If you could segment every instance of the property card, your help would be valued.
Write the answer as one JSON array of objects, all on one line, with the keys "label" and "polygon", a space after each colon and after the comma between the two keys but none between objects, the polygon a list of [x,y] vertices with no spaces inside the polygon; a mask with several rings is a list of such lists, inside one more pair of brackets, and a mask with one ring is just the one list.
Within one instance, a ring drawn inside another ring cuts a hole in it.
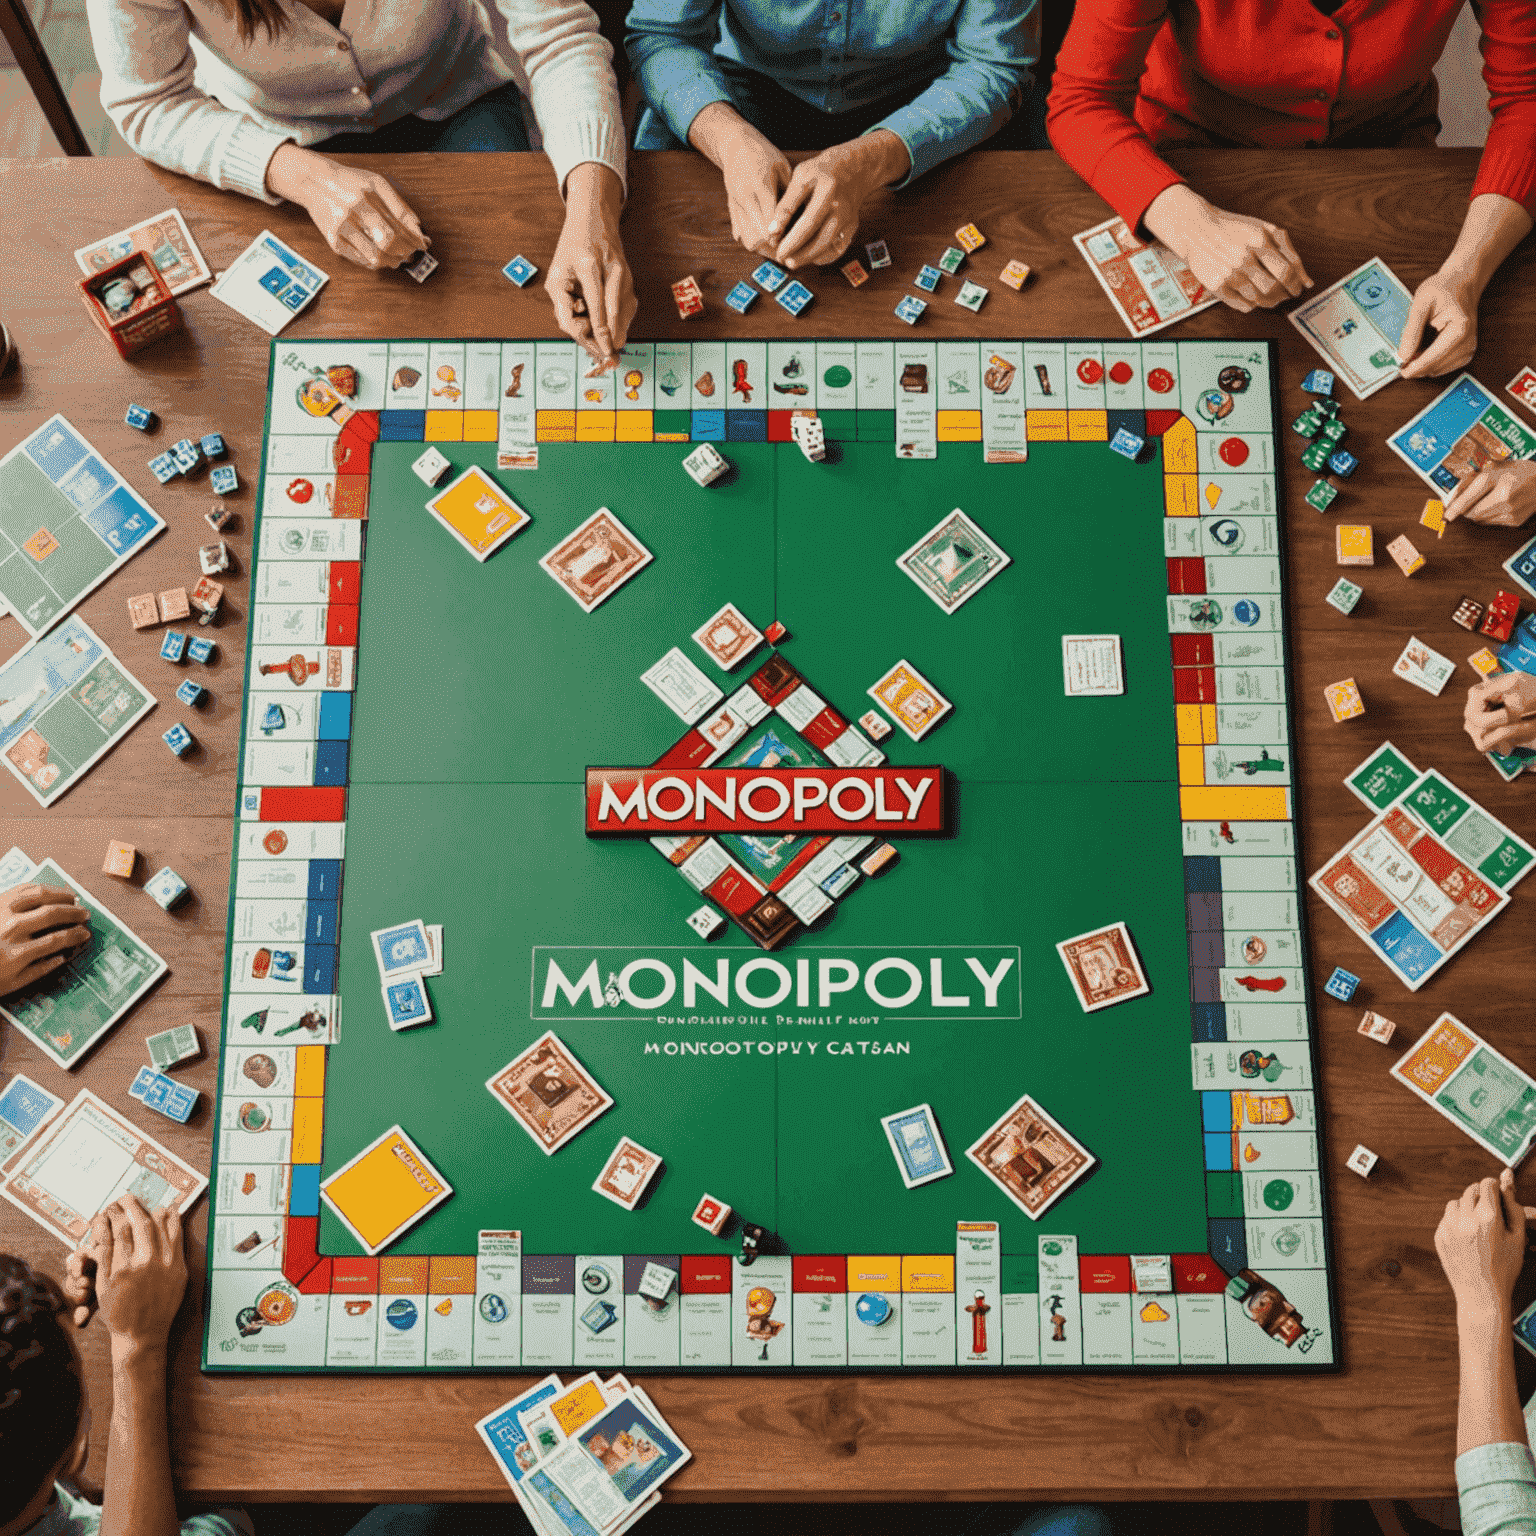
[{"label": "property card", "polygon": [[[65,616],[82,599],[139,552],[167,526],[163,520],[64,416],[56,413],[0,458],[0,598],[33,639]],[[0,720],[7,705],[0,703]]]},{"label": "property card", "polygon": [[1536,1135],[1536,1080],[1446,1012],[1390,1070],[1394,1076],[1511,1168],[1526,1156]]},{"label": "property card", "polygon": [[546,1154],[552,1154],[595,1120],[614,1103],[552,1030],[548,1031],[486,1082],[486,1087]]},{"label": "property card", "polygon": [[1517,400],[1529,408],[1536,412],[1536,370],[1526,365],[1506,386],[1506,391]]},{"label": "property card", "polygon": [[472,465],[426,503],[425,508],[455,539],[469,553],[482,562],[531,522],[531,517],[480,468]]},{"label": "property card", "polygon": [[212,280],[212,273],[180,211],[172,208],[97,243],[79,249],[73,254],[83,274],[89,276],[125,258],[136,251],[146,255],[174,297]]},{"label": "property card", "polygon": [[1131,334],[1136,337],[1149,335],[1219,302],[1216,295],[1208,293],[1184,261],[1161,243],[1141,241],[1117,216],[1074,236],[1073,241]]},{"label": "property card", "polygon": [[1028,1094],[1020,1099],[967,1150],[967,1155],[1030,1219],[1038,1219],[1068,1188],[1092,1168],[1098,1159],[1039,1107]]},{"label": "property card", "polygon": [[273,336],[278,334],[308,305],[328,280],[328,274],[312,265],[270,231],[265,229],[219,276],[210,291],[216,297]]},{"label": "property card", "polygon": [[958,507],[897,558],[897,566],[946,613],[953,613],[1011,563],[1011,557],[997,545]]},{"label": "property card", "polygon": [[1125,692],[1120,635],[1063,635],[1062,641],[1065,695],[1071,697],[1114,696]]},{"label": "property card", "polygon": [[1500,890],[1507,890],[1524,878],[1536,862],[1536,849],[1433,769],[1420,774],[1398,799],[1415,819],[1430,829],[1451,851],[1474,868],[1478,876]]},{"label": "property card", "polygon": [[454,1193],[450,1186],[397,1124],[370,1144],[319,1185],[322,1197],[370,1257],[377,1254]]},{"label": "property card", "polygon": [[72,616],[0,665],[0,754],[7,769],[22,782],[39,806],[50,807],[156,705],[156,699],[124,667],[82,619]]},{"label": "property card", "polygon": [[45,1121],[63,1106],[63,1100],[56,1097],[19,1072],[0,1091],[0,1163],[4,1162]]},{"label": "property card", "polygon": [[1056,947],[1066,969],[1077,999],[1084,1012],[1093,1012],[1147,993],[1151,990],[1126,924],[1120,922],[1058,943]]},{"label": "property card", "polygon": [[1429,405],[1388,438],[1388,446],[1438,493],[1454,492],[1462,482],[1492,463],[1510,459],[1526,460],[1536,456],[1536,432],[1505,410],[1481,384],[1464,371]]},{"label": "property card", "polygon": [[732,603],[727,603],[693,633],[692,638],[722,670],[731,671],[764,642],[765,637]]},{"label": "property card", "polygon": [[675,645],[641,675],[641,681],[686,724],[693,724],[723,699],[723,692]]},{"label": "property card", "polygon": [[1393,666],[1394,674],[1436,697],[1440,695],[1455,670],[1455,663],[1447,657],[1437,652],[1416,637],[1412,637]]},{"label": "property card", "polygon": [[653,555],[606,506],[584,521],[558,545],[539,560],[542,568],[589,614],[654,559]]},{"label": "property card", "polygon": [[1358,398],[1365,398],[1401,376],[1397,351],[1412,300],[1411,294],[1380,259],[1372,259],[1323,291],[1309,297],[1290,312],[1288,318]]},{"label": "property card", "polygon": [[627,1210],[634,1210],[662,1164],[663,1158],[628,1137],[622,1137],[592,1185],[593,1190]]},{"label": "property card", "polygon": [[[70,889],[88,912],[90,941],[38,984],[0,1002],[0,1015],[35,1042],[58,1066],[72,1071],[92,1048],[148,991],[167,971],[167,963],[49,858],[16,879],[3,880],[0,891],[25,881]],[[26,857],[14,848],[5,859],[5,868],[15,868],[15,856]]]},{"label": "property card", "polygon": [[1353,794],[1374,811],[1382,812],[1411,784],[1420,777],[1420,771],[1388,740],[1343,780]]},{"label": "property card", "polygon": [[0,1194],[73,1249],[83,1241],[98,1213],[124,1195],[132,1192],[149,1211],[169,1206],[185,1214],[207,1186],[207,1178],[155,1141],[88,1090],[82,1090],[68,1106],[50,1117],[0,1165]]},{"label": "property card", "polygon": [[928,1104],[922,1104],[911,1109],[883,1117],[881,1121],[906,1188],[915,1188],[952,1174],[953,1170],[934,1112]]},{"label": "property card", "polygon": [[416,919],[371,932],[370,939],[374,952],[381,982],[386,983],[404,975],[421,974],[432,964],[432,949],[425,925],[420,919]]},{"label": "property card", "polygon": [[650,1500],[659,1487],[692,1458],[645,1394],[632,1388],[604,1412],[575,1431],[571,1437],[541,1462],[541,1466],[570,1498],[584,1517],[600,1532],[610,1533],[625,1525],[631,1513]]}]

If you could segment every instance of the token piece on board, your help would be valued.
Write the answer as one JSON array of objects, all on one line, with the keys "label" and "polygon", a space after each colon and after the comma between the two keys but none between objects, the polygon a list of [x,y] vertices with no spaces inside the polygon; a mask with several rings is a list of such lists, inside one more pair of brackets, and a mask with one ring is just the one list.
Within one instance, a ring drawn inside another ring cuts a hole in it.
[{"label": "token piece on board", "polygon": [[1390,1044],[1397,1027],[1394,1022],[1377,1013],[1368,1010],[1363,1016],[1358,1027],[1357,1032],[1383,1044]]},{"label": "token piece on board", "polygon": [[1130,362],[1122,358],[1114,362],[1108,370],[1108,378],[1114,384],[1121,387],[1128,385],[1134,377],[1135,370]]},{"label": "token piece on board", "polygon": [[1475,632],[1482,620],[1485,610],[1482,604],[1465,596],[1460,599],[1452,615],[1453,622],[1469,632]]},{"label": "token piece on board", "polygon": [[1340,578],[1324,600],[1342,614],[1348,615],[1352,613],[1363,593],[1363,589],[1345,578]]},{"label": "token piece on board", "polygon": [[136,596],[128,599],[127,604],[131,625],[136,630],[152,627],[160,622],[155,594],[150,593]]},{"label": "token piece on board", "polygon": [[1353,678],[1325,686],[1325,700],[1335,723],[1362,716],[1366,711],[1357,686]]},{"label": "token piece on board", "polygon": [[1145,440],[1122,426],[1116,430],[1109,444],[1112,451],[1134,462],[1145,449]]},{"label": "token piece on board", "polygon": [[869,1327],[878,1327],[888,1321],[894,1312],[887,1296],[874,1292],[860,1294],[855,1303],[854,1314],[857,1321]]},{"label": "token piece on board", "polygon": [[1102,363],[1095,357],[1084,357],[1078,363],[1075,370],[1077,378],[1085,385],[1092,386],[1099,384],[1104,376],[1104,369]]},{"label": "token piece on board", "polygon": [[[1250,446],[1240,437],[1230,437],[1223,440],[1217,451],[1223,463],[1232,468],[1240,468],[1250,456]],[[1148,380],[1150,386],[1151,380],[1150,374]]]},{"label": "token piece on board", "polygon": [[521,255],[517,255],[503,267],[502,273],[510,281],[521,289],[537,274],[538,268]]},{"label": "token piece on board", "polygon": [[744,1267],[749,1267],[758,1257],[762,1241],[767,1234],[764,1228],[752,1223],[744,1222],[742,1226],[740,1263]]},{"label": "token piece on board", "polygon": [[452,467],[450,462],[436,447],[428,447],[412,464],[412,470],[423,483],[430,487],[436,487]]},{"label": "token piece on board", "polygon": [[1341,525],[1336,526],[1336,564],[1350,566],[1368,566],[1374,564],[1374,553],[1372,531],[1368,525]]},{"label": "token piece on board", "polygon": [[824,462],[827,454],[824,428],[817,417],[797,414],[790,419],[792,436],[806,459],[812,462]]},{"label": "token piece on board", "polygon": [[1024,262],[1012,259],[1005,266],[999,275],[1002,282],[1016,291],[1021,291],[1030,274],[1031,268]]},{"label": "token piece on board", "polygon": [[713,1235],[719,1236],[731,1217],[732,1207],[706,1193],[700,1200],[692,1215],[692,1221]]},{"label": "token piece on board", "polygon": [[707,487],[727,473],[731,466],[711,443],[699,443],[682,461],[685,472],[701,487]]},{"label": "token piece on board", "polygon": [[789,633],[786,626],[778,620],[774,620],[765,629],[764,636],[770,643],[776,645],[786,638]]},{"label": "token piece on board", "polygon": [[853,258],[842,264],[840,270],[852,287],[857,288],[869,280],[869,273],[857,259]]},{"label": "token piece on board", "polygon": [[1318,479],[1306,493],[1305,499],[1307,503],[1320,511],[1326,511],[1338,495],[1338,489],[1324,479]]},{"label": "token piece on board", "polygon": [[1368,1177],[1379,1159],[1377,1155],[1363,1145],[1357,1145],[1348,1158],[1347,1165],[1350,1169],[1363,1177]]},{"label": "token piece on board", "polygon": [[957,243],[968,253],[972,253],[986,244],[986,239],[974,223],[969,223],[957,230],[955,236]]},{"label": "token piece on board", "polygon": [[127,407],[125,415],[125,423],[129,426],[146,433],[152,430],[156,423],[155,413],[134,403],[130,403]]},{"label": "token piece on board", "polygon": [[886,242],[882,239],[866,244],[866,252],[871,270],[876,270],[892,266],[892,260]]},{"label": "token piece on board", "polygon": [[1218,388],[1230,394],[1239,394],[1245,392],[1251,384],[1251,375],[1248,369],[1235,365],[1230,365],[1221,369],[1217,379]]},{"label": "token piece on board", "polygon": [[108,844],[102,869],[103,873],[121,878],[131,878],[135,866],[137,855],[134,845],[114,840],[110,840]]},{"label": "token piece on board", "polygon": [[428,251],[422,250],[417,252],[403,264],[403,270],[418,284],[423,283],[439,266],[439,260]]},{"label": "token piece on board", "polygon": [[1405,535],[1401,535],[1387,543],[1386,550],[1405,576],[1411,576],[1425,566],[1424,557],[1420,554]]},{"label": "token piece on board", "polygon": [[1336,967],[1325,985],[1325,992],[1339,1000],[1347,1002],[1352,999],[1360,983],[1360,977],[1340,967]]},{"label": "token piece on board", "polygon": [[858,863],[858,870],[867,878],[874,878],[888,868],[898,858],[898,852],[894,845],[889,843],[880,843],[866,854]]},{"label": "token piece on board", "polygon": [[714,907],[706,904],[691,913],[687,919],[688,925],[705,940],[710,939],[725,926],[725,920]]},{"label": "token piece on board", "polygon": [[872,739],[878,742],[890,734],[892,727],[890,723],[872,708],[859,717],[859,725]]},{"label": "token piece on board", "polygon": [[1147,387],[1155,394],[1166,394],[1171,392],[1176,386],[1177,381],[1175,376],[1168,368],[1156,367],[1148,371],[1146,378]]}]

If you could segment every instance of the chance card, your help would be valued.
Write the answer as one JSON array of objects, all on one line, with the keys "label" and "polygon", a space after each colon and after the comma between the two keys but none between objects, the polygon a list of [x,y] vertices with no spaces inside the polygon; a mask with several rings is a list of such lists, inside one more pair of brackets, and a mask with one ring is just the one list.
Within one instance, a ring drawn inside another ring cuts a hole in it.
[{"label": "chance card", "polygon": [[452,1194],[453,1190],[397,1124],[371,1143],[321,1184],[320,1194],[369,1256],[376,1255]]},{"label": "chance card", "polygon": [[548,1031],[485,1083],[487,1088],[546,1154],[552,1154],[614,1104],[553,1031]]},{"label": "chance card", "polygon": [[1125,690],[1120,635],[1063,635],[1062,640],[1065,695],[1069,697],[1121,696]]},{"label": "chance card", "polygon": [[642,674],[641,681],[686,724],[693,724],[724,698],[723,692],[675,645],[661,658]]},{"label": "chance card", "polygon": [[424,505],[426,510],[476,559],[482,562],[531,522],[530,515],[499,487],[483,469],[472,465]]},{"label": "chance card", "polygon": [[606,506],[597,511],[540,560],[541,567],[559,583],[588,614],[654,559],[652,554]]},{"label": "chance card", "polygon": [[406,973],[421,973],[432,965],[433,957],[425,926],[419,919],[374,931],[370,935],[381,979],[384,983]]},{"label": "chance card", "polygon": [[1128,927],[1122,922],[1071,938],[1056,945],[1081,1006],[1085,1012],[1092,1012],[1149,992],[1150,987],[1134,949]]},{"label": "chance card", "polygon": [[1011,563],[1011,557],[989,539],[961,509],[957,508],[896,559],[897,567],[910,577],[945,613],[953,612]]},{"label": "chance card", "polygon": [[1095,1164],[1096,1158],[1025,1094],[967,1152],[967,1156],[1032,1219],[1036,1219]]},{"label": "chance card", "polygon": [[662,1163],[661,1157],[625,1136],[615,1148],[592,1186],[594,1190],[627,1210],[634,1210]]},{"label": "chance card", "polygon": [[918,741],[952,709],[952,704],[907,661],[901,660],[866,693],[882,705],[911,740]]},{"label": "chance card", "polygon": [[178,296],[211,280],[212,273],[179,209],[173,208],[107,238],[102,242],[76,250],[73,254],[83,274],[89,276],[137,251],[147,256],[173,296]]},{"label": "chance card", "polygon": [[327,274],[304,259],[269,230],[264,230],[228,267],[209,292],[274,337],[310,303],[329,279]]},{"label": "chance card", "polygon": [[722,670],[730,671],[764,642],[765,637],[732,603],[727,603],[691,635],[693,639]]},{"label": "chance card", "polygon": [[1400,376],[1397,350],[1412,300],[1411,294],[1381,260],[1373,258],[1320,293],[1308,297],[1289,313],[1288,318],[1358,398],[1364,399]]},{"label": "chance card", "polygon": [[881,1121],[906,1188],[914,1188],[952,1174],[953,1168],[943,1142],[934,1113],[929,1105],[921,1104],[909,1110],[883,1117]]}]

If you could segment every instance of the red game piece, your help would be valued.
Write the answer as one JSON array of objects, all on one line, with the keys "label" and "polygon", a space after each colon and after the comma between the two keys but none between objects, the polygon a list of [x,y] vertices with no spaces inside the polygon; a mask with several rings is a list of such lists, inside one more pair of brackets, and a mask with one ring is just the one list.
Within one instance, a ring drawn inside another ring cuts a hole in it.
[{"label": "red game piece", "polygon": [[1479,632],[1502,643],[1508,641],[1519,614],[1520,599],[1514,594],[1500,590],[1490,605],[1479,628]]},{"label": "red game piece", "polygon": [[776,644],[783,640],[788,634],[786,626],[775,619],[764,631],[765,638],[772,644]]},{"label": "red game piece", "polygon": [[1247,460],[1250,454],[1249,446],[1239,437],[1230,437],[1223,440],[1218,449],[1218,453],[1223,462],[1229,466],[1235,468],[1242,466]]},{"label": "red game piece", "polygon": [[704,306],[702,293],[695,278],[691,275],[671,285],[671,290],[681,318],[689,318],[703,311]]},{"label": "red game piece", "polygon": [[1114,383],[1122,386],[1129,383],[1134,376],[1134,369],[1130,363],[1122,359],[1116,362],[1110,367],[1108,375],[1110,380]]},{"label": "red game piece", "polygon": [[1076,370],[1077,376],[1083,384],[1091,386],[1101,381],[1104,375],[1103,365],[1096,359],[1089,357],[1084,357],[1078,364]]},{"label": "red game piece", "polygon": [[1146,380],[1147,387],[1155,393],[1164,394],[1171,392],[1175,386],[1175,378],[1169,370],[1158,367],[1149,371]]}]

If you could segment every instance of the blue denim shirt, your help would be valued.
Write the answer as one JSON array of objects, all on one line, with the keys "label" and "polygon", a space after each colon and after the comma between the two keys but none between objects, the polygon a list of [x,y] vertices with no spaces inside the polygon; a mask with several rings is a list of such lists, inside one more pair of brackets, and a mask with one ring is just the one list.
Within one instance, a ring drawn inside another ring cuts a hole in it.
[{"label": "blue denim shirt", "polygon": [[1458,1457],[1455,1464],[1464,1536],[1536,1536],[1536,1468],[1529,1445],[1521,1443],[1495,1443],[1477,1447]]},{"label": "blue denim shirt", "polygon": [[910,154],[913,178],[981,142],[1005,123],[1018,106],[1040,49],[1040,0],[735,0],[635,0],[626,22],[626,49],[649,106],[636,133],[636,148],[659,148],[671,143],[657,117],[685,144],[691,122],[706,105],[731,99],[721,61],[761,73],[820,111],[837,115],[907,92],[912,98],[876,125],[897,134]]}]

